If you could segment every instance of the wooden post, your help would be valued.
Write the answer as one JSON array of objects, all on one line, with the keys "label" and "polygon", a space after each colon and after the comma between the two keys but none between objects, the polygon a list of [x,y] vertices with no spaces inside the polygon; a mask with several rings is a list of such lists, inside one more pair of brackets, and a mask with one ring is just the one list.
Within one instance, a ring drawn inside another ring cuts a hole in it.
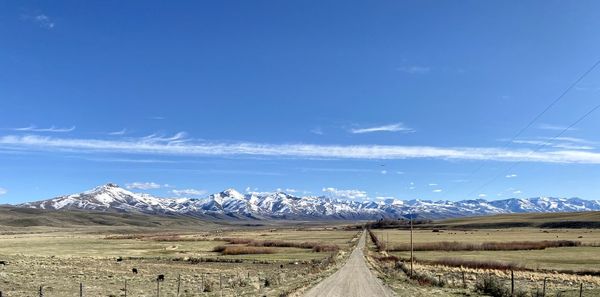
[{"label": "wooden post", "polygon": [[463,287],[466,288],[467,286],[466,287],[465,273],[466,272],[462,271],[462,279]]},{"label": "wooden post", "polygon": [[410,275],[412,278],[413,274],[413,235],[413,218],[411,214],[410,223],[410,243],[411,247],[410,258]]},{"label": "wooden post", "polygon": [[219,279],[220,291],[220,295],[221,297],[223,296],[222,279],[222,275],[223,274],[219,273]]},{"label": "wooden post", "polygon": [[579,297],[582,297],[583,295],[583,283],[580,283]]},{"label": "wooden post", "polygon": [[160,297],[160,282],[157,278],[157,297]]},{"label": "wooden post", "polygon": [[39,297],[43,297],[43,286],[40,286],[39,291]]},{"label": "wooden post", "polygon": [[123,297],[127,297],[127,280],[125,280],[124,287],[124,294],[125,296]]},{"label": "wooden post", "polygon": [[201,284],[202,286],[202,292],[206,291],[205,290],[205,283],[204,281],[205,277],[205,273],[203,273],[202,276]]},{"label": "wooden post", "polygon": [[511,297],[514,297],[514,272],[515,271],[511,270]]},{"label": "wooden post", "polygon": [[547,277],[545,277],[543,281],[543,284],[542,297],[545,297],[546,293],[546,285]]},{"label": "wooden post", "polygon": [[178,273],[177,286],[177,295],[175,296],[179,297],[180,293],[181,276],[180,273],[179,275]]},{"label": "wooden post", "polygon": [[83,297],[83,285],[80,281],[80,288],[79,292],[80,290],[79,296],[82,297]]},{"label": "wooden post", "polygon": [[442,274],[438,275],[438,283],[441,287],[441,275]]}]

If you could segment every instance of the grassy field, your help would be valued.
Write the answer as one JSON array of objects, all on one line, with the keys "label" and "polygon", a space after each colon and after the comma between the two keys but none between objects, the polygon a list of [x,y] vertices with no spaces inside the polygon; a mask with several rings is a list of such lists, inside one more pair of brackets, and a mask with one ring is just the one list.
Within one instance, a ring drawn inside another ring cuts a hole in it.
[{"label": "grassy field", "polygon": [[[357,232],[318,227],[305,228],[299,229],[290,227],[290,223],[265,222],[265,224],[248,224],[244,222],[221,224],[206,222],[190,218],[79,212],[51,212],[0,208],[0,261],[5,261],[7,265],[0,265],[0,290],[6,296],[33,296],[42,285],[46,296],[77,296],[80,282],[84,285],[85,296],[123,296],[126,280],[128,289],[128,296],[155,296],[157,287],[156,279],[159,274],[165,275],[165,281],[160,283],[162,296],[176,296],[179,278],[180,296],[220,296],[222,287],[224,296],[277,296],[293,292],[317,281],[343,262],[346,254],[352,248]],[[339,245],[340,252],[314,252],[310,249],[289,247],[275,247],[273,254],[226,255],[212,251],[217,246],[231,244],[217,239],[227,237],[301,242],[310,241]],[[283,227],[274,228],[275,224]]]},{"label": "grassy field", "polygon": [[489,216],[459,218],[437,221],[433,225],[446,228],[490,228],[495,229],[505,227],[522,227],[565,228],[600,228],[600,212],[582,212],[560,213],[538,213],[516,214],[508,214]]},{"label": "grassy field", "polygon": [[[584,296],[600,296],[600,290],[600,240],[600,229],[588,228],[580,228],[584,226],[594,226],[593,222],[600,222],[600,213],[596,212],[587,213],[543,214],[524,214],[452,219],[419,225],[413,232],[413,243],[426,247],[437,247],[443,250],[414,251],[416,262],[414,269],[418,279],[410,279],[395,266],[395,259],[410,259],[410,251],[392,251],[401,249],[410,244],[410,232],[404,225],[397,228],[377,229],[373,231],[384,250],[379,252],[375,244],[371,245],[371,253],[373,261],[391,287],[402,290],[416,290],[414,295],[428,295],[412,286],[425,282],[424,287],[439,296],[453,296],[462,292],[456,290],[466,285],[469,291],[464,293],[475,292],[475,285],[484,277],[491,277],[504,286],[510,286],[510,271],[501,269],[493,263],[512,263],[516,265],[514,273],[517,289],[526,291],[530,297],[536,289],[541,289],[543,281],[547,280],[547,296],[558,294],[562,296],[579,296],[579,285],[583,284]],[[485,246],[502,246],[488,243],[505,243],[509,246],[518,246],[518,242],[539,242],[564,241],[581,243],[577,246],[524,250],[450,250],[454,247],[470,249]],[[447,266],[447,258],[456,263],[485,263],[497,268],[474,268]],[[437,286],[441,282],[443,286]]]}]

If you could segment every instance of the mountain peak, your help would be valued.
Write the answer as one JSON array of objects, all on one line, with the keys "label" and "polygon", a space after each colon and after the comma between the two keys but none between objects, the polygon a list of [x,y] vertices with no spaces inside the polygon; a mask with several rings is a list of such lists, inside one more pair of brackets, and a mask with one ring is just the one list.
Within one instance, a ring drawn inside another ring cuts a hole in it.
[{"label": "mountain peak", "polygon": [[133,193],[113,183],[109,183],[85,192],[57,197],[52,199],[18,205],[22,207],[49,209],[80,209],[106,211],[182,214],[200,217],[245,218],[328,219],[359,219],[400,218],[410,214],[417,214],[421,217],[436,219],[456,217],[510,213],[543,212],[600,211],[600,201],[569,198],[540,197],[524,199],[514,198],[501,200],[489,201],[483,199],[454,201],[402,200],[391,198],[376,203],[368,201],[359,201],[329,197],[296,196],[282,192],[254,193],[245,195],[232,188],[211,195],[204,199],[174,198],[160,198],[147,194]]},{"label": "mountain peak", "polygon": [[230,189],[227,189],[220,193],[226,194],[224,195],[234,198],[241,199],[245,196],[236,190],[232,188],[228,188]]}]

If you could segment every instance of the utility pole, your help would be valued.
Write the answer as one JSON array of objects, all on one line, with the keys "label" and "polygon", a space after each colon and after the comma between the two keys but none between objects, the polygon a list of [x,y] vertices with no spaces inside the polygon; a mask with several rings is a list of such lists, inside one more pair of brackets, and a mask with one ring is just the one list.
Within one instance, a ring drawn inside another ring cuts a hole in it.
[{"label": "utility pole", "polygon": [[410,243],[411,247],[410,258],[411,263],[410,268],[410,275],[412,278],[413,272],[413,233],[413,217],[411,214],[410,221]]}]

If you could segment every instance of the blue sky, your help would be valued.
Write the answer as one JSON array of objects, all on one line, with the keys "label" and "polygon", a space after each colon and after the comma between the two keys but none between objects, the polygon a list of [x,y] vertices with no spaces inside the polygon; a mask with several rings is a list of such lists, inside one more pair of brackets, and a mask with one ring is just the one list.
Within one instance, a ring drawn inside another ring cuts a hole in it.
[{"label": "blue sky", "polygon": [[184,196],[195,197],[233,187],[241,191],[270,191],[287,189],[301,195],[327,195],[357,199],[384,197],[455,200],[482,197],[493,199],[547,195],[600,199],[600,135],[600,112],[594,113],[552,142],[547,142],[596,105],[600,94],[600,69],[595,69],[515,140],[514,136],[600,58],[600,3],[592,1],[377,1],[194,1],[174,3],[170,1],[3,1],[0,7],[0,204],[36,200],[79,191],[110,182],[162,196]]}]

